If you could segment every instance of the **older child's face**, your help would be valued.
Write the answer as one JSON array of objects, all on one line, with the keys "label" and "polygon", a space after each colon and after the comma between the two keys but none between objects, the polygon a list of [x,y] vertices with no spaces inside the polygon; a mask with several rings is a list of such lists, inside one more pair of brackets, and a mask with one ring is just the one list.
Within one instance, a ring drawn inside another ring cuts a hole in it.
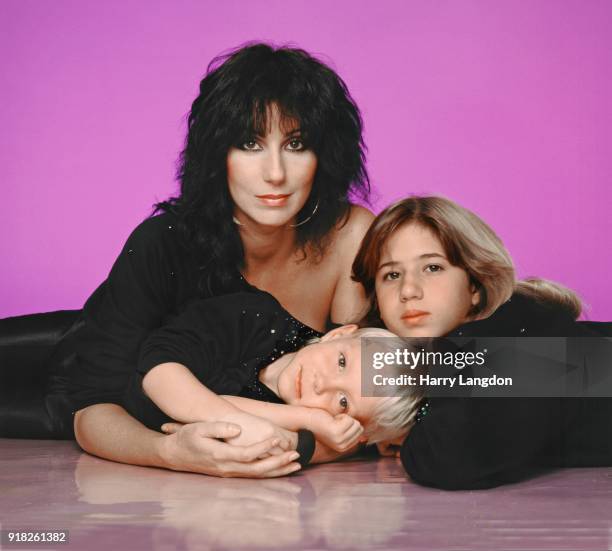
[{"label": "older child's face", "polygon": [[404,337],[436,337],[445,335],[467,320],[469,311],[479,300],[478,292],[471,288],[467,272],[463,269],[450,264],[439,240],[429,229],[417,224],[408,224],[399,228],[389,239],[384,247],[377,273],[375,285],[377,301],[382,320],[390,331]]},{"label": "older child's face", "polygon": [[253,136],[249,141],[229,149],[227,157],[227,172],[229,191],[235,206],[234,216],[244,225],[255,223],[266,226],[279,226],[294,222],[296,216],[309,197],[317,167],[317,158],[314,152],[306,147],[303,141],[297,124],[288,128],[281,127],[280,115],[276,106],[272,105],[269,112],[270,122],[270,132],[264,136]]},{"label": "older child's face", "polygon": [[[371,419],[375,407],[382,398],[365,397],[361,396],[361,356],[360,339],[349,337],[357,326],[345,326],[338,329],[339,333],[330,332],[323,337],[321,342],[307,346],[296,352],[292,360],[278,377],[279,396],[288,404],[292,405],[321,408],[333,415],[345,413],[364,423]],[[353,328],[348,330],[343,337],[343,330],[348,327]]]}]

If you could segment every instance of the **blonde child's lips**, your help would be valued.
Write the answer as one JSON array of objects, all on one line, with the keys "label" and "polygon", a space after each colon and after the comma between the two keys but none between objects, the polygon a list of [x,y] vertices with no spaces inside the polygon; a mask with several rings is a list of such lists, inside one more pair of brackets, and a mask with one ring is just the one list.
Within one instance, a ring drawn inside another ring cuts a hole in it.
[{"label": "blonde child's lips", "polygon": [[302,388],[301,387],[301,381],[302,369],[301,365],[298,369],[296,377],[295,385],[296,389],[296,398],[301,399]]}]

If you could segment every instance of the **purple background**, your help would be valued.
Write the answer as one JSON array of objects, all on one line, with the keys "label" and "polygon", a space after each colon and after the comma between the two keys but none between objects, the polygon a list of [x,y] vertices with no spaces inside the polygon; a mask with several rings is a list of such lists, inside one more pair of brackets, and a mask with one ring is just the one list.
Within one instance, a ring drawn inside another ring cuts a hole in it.
[{"label": "purple background", "polygon": [[376,213],[391,200],[413,193],[443,194],[476,211],[496,229],[511,251],[520,275],[541,275],[575,288],[590,306],[589,319],[612,319],[612,294],[609,290],[611,218],[612,38],[612,1],[345,1],[131,1],[1,0],[0,5],[1,96],[0,203],[0,316],[79,307],[106,275],[128,234],[150,211],[150,204],[175,192],[174,164],[184,136],[184,119],[208,62],[218,53],[249,40],[262,39],[298,45],[330,62],[345,80],[363,112],[372,180],[377,192]]}]

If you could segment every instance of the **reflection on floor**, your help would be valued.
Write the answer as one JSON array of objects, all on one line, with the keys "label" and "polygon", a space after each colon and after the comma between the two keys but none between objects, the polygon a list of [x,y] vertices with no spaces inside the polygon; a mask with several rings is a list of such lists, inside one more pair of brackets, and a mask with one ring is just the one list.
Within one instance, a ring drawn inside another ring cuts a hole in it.
[{"label": "reflection on floor", "polygon": [[612,548],[612,468],[560,470],[526,482],[486,491],[470,492],[446,492],[423,488],[407,481],[396,459],[360,460],[313,467],[286,479],[258,480],[224,479],[116,464],[82,454],[73,442],[0,440],[0,521],[2,529],[70,530],[69,545],[31,547],[38,549],[143,549],[160,550],[189,549],[498,549],[603,550]]}]

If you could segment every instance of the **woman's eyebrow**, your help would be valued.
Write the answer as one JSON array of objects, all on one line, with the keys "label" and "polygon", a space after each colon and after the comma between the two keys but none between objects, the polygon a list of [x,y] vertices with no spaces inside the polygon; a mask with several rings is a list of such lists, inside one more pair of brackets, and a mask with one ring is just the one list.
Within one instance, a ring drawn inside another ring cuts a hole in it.
[{"label": "woman's eyebrow", "polygon": [[426,253],[419,256],[421,257],[418,257],[422,259],[425,258],[430,258],[437,257],[445,259],[447,258],[442,254],[438,253]]}]

